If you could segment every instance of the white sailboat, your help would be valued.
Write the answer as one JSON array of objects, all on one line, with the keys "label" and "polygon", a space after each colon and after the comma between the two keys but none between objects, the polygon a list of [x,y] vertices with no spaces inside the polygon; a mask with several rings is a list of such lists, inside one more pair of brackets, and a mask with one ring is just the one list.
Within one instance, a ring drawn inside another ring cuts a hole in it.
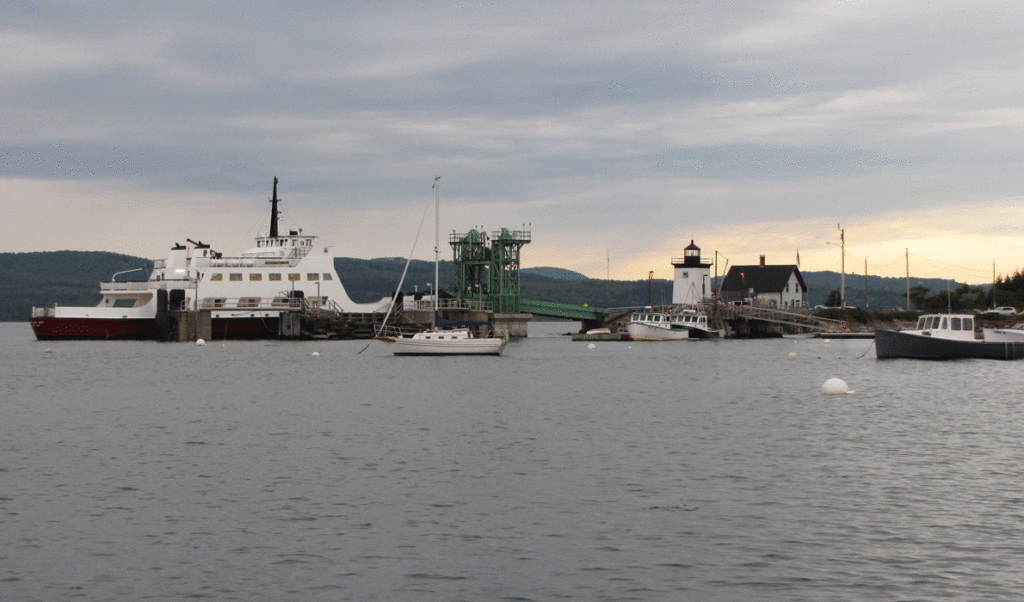
[{"label": "white sailboat", "polygon": [[416,333],[411,336],[390,336],[384,331],[377,338],[391,345],[394,355],[500,355],[508,342],[507,332],[497,337],[493,331],[484,336],[476,336],[469,328],[439,329],[436,323],[439,274],[439,184],[440,176],[436,176],[434,184],[435,196],[435,264],[434,293],[432,297],[431,329]]}]

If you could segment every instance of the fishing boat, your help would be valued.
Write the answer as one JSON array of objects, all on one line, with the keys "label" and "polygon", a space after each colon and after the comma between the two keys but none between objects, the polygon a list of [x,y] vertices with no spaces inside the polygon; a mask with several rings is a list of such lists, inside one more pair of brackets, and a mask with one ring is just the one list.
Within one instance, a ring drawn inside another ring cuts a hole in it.
[{"label": "fishing boat", "polygon": [[658,312],[649,308],[646,310],[632,313],[629,321],[626,325],[627,332],[633,341],[667,341],[688,339],[690,335],[690,330],[677,321],[673,321],[670,314],[666,312]]},{"label": "fishing boat", "polygon": [[673,311],[658,312],[649,307],[644,310],[632,314],[626,328],[629,335],[633,340],[642,341],[661,341],[691,339],[710,339],[723,337],[722,331],[709,328],[707,314],[698,310],[687,308],[678,308]]},{"label": "fishing boat", "polygon": [[278,228],[278,179],[274,177],[269,231],[258,235],[252,248],[235,257],[226,256],[201,241],[186,240],[189,244],[174,244],[166,259],[156,261],[146,281],[116,281],[118,274],[99,286],[101,298],[96,306],[33,308],[31,325],[38,340],[77,339],[111,339],[170,340],[183,311],[210,311],[211,336],[217,339],[266,339],[281,336],[281,315],[298,311],[362,314],[382,313],[387,310],[390,299],[368,304],[352,302],[335,270],[333,247],[320,245],[315,237],[294,226],[283,234]]},{"label": "fishing boat", "polygon": [[689,330],[689,338],[704,339],[711,339],[722,338],[724,334],[722,330],[713,329],[709,327],[708,319],[708,315],[703,311],[687,308],[676,310],[670,314],[670,319],[673,324],[678,324]]},{"label": "fishing boat", "polygon": [[1024,341],[990,340],[976,335],[974,315],[953,313],[922,315],[914,328],[896,331],[876,328],[875,335],[876,356],[880,359],[905,358],[942,360],[947,359],[1024,359]]},{"label": "fishing boat", "polygon": [[392,327],[385,327],[380,330],[377,339],[389,344],[395,356],[434,355],[501,355],[508,341],[507,333],[496,334],[492,328],[481,333],[477,330],[466,327],[446,328],[439,327],[437,315],[438,311],[439,253],[439,200],[440,176],[436,176],[434,181],[435,201],[435,268],[433,294],[431,298],[431,329],[406,335]]}]

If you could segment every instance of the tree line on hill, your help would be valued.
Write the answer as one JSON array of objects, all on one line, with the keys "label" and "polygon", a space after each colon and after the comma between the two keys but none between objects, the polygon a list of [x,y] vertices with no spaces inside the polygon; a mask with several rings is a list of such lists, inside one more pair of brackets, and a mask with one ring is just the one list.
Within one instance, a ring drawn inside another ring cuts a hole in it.
[{"label": "tree line on hill", "polygon": [[[0,253],[0,321],[24,321],[29,319],[32,307],[59,305],[95,305],[100,299],[97,283],[109,280],[113,273],[136,269],[140,270],[118,276],[118,280],[145,280],[152,269],[153,260],[106,252],[59,251],[28,253]],[[521,269],[521,290],[523,298],[613,308],[672,303],[672,281],[665,279],[627,281],[596,279],[565,269],[540,267]],[[407,262],[402,258],[381,258],[373,259],[335,258],[335,266],[349,296],[356,302],[372,302],[393,294]],[[915,307],[929,310],[945,308],[950,298],[955,309],[979,309],[992,306],[991,287],[961,285],[950,280],[911,278],[911,300]],[[846,274],[846,304],[873,310],[885,308],[906,308],[907,279],[869,276],[866,283],[863,275]],[[834,272],[804,272],[803,277],[809,289],[809,305],[837,305],[835,298],[841,287],[841,274]],[[431,261],[412,260],[403,287],[405,293],[424,292],[433,286],[434,265]],[[1018,272],[996,283],[998,305],[1024,306],[1024,275]],[[454,277],[454,264],[443,260],[439,265],[442,288],[449,287]]]}]

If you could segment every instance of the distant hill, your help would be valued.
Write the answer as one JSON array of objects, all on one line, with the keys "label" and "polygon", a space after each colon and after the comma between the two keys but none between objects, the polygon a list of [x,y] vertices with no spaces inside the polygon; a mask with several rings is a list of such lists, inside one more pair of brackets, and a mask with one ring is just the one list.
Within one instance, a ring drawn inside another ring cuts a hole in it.
[{"label": "distant hill", "polygon": [[[137,268],[141,271],[119,276],[118,280],[140,280],[148,278],[153,260],[105,252],[59,251],[31,253],[0,253],[0,321],[24,321],[29,319],[32,306],[73,305],[93,305],[99,301],[98,282],[109,280],[114,273]],[[521,285],[524,298],[582,304],[606,308],[638,306],[652,301],[656,304],[671,303],[672,280],[648,280],[623,281],[592,279],[571,270],[552,267],[535,267],[521,270]],[[335,258],[335,266],[350,298],[358,302],[373,302],[391,294],[397,287],[406,263],[404,258],[391,257],[373,259]],[[870,309],[892,306],[905,307],[906,279],[869,276],[867,280]],[[823,304],[831,291],[840,289],[841,274],[834,272],[803,272],[811,306]],[[432,261],[413,260],[410,264],[403,288],[405,292],[426,291],[434,279],[434,265]],[[864,275],[846,274],[847,304],[864,307]],[[952,280],[911,278],[911,286],[925,286],[933,294],[962,286]],[[441,288],[450,287],[454,271],[451,261],[440,262]]]},{"label": "distant hill", "polygon": [[521,269],[521,274],[528,274],[535,275],[555,280],[577,281],[590,279],[581,273],[566,269],[554,267],[535,267],[533,268],[525,268]]}]

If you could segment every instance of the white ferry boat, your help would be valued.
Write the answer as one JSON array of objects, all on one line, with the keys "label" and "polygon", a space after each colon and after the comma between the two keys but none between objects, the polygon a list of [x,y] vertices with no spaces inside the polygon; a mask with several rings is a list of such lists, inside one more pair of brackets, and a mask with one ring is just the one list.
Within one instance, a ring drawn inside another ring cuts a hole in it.
[{"label": "white ferry boat", "polygon": [[165,340],[174,324],[170,311],[186,309],[211,311],[211,336],[216,339],[275,338],[280,334],[280,315],[288,309],[302,306],[348,313],[386,312],[391,299],[367,304],[352,302],[335,270],[333,247],[318,245],[316,236],[305,234],[298,228],[281,235],[278,230],[277,177],[274,182],[269,232],[256,237],[254,247],[236,257],[226,257],[200,241],[187,240],[192,246],[175,244],[166,260],[157,260],[147,282],[100,282],[101,301],[95,306],[33,308],[31,324],[38,340],[71,339],[116,339]]}]

